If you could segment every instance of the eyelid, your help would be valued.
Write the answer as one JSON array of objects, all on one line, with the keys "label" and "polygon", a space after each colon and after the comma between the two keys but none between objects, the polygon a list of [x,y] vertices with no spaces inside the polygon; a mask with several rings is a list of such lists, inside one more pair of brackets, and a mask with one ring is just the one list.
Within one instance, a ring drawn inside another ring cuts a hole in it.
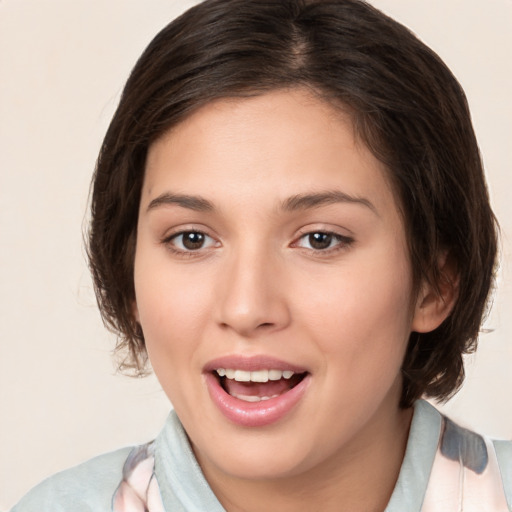
[{"label": "eyelid", "polygon": [[[191,226],[181,226],[167,233],[162,237],[161,242],[171,252],[179,256],[188,257],[201,256],[212,249],[221,245],[218,240],[204,229]],[[185,247],[178,247],[172,242],[177,238],[188,233],[194,233],[203,235],[205,238],[210,240],[206,246],[195,249],[188,249]]]},{"label": "eyelid", "polygon": [[[215,242],[213,238],[206,234],[198,231],[183,231],[185,232],[181,232],[174,234],[171,238],[170,236],[169,241],[172,241],[187,234],[192,234],[190,233],[201,235],[205,237],[205,240],[208,239],[211,241]],[[211,246],[211,242],[209,243],[205,241],[205,246],[198,248],[197,250],[203,249],[208,247]],[[193,250],[184,248],[184,249],[181,250],[196,252]]]},{"label": "eyelid", "polygon": [[[321,256],[344,250],[351,246],[355,241],[354,236],[343,234],[331,228],[319,228],[307,227],[301,229],[290,246],[299,248]],[[300,245],[300,241],[313,234],[319,233],[331,236],[339,242],[335,246],[324,249],[319,249],[304,247]]]}]

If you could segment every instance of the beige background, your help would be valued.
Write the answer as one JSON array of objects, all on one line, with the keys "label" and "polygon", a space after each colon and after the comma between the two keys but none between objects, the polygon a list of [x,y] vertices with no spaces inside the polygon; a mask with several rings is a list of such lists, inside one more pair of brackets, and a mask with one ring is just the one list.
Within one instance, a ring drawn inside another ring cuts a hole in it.
[{"label": "beige background", "polygon": [[[81,228],[84,221],[90,177],[100,142],[114,109],[124,80],[141,51],[161,26],[194,2],[179,0],[0,0],[0,463],[0,511],[11,505],[30,487],[49,474],[106,450],[151,439],[158,431],[170,407],[154,378],[135,380],[116,375],[109,356],[114,340],[103,328],[97,312],[82,248]],[[373,0],[373,4],[405,23],[444,58],[466,88],[487,170],[494,207],[503,228],[503,265],[493,313],[486,326],[494,332],[482,335],[480,352],[468,362],[468,379],[462,392],[446,407],[452,416],[465,424],[495,436],[512,438],[512,246],[511,165],[512,129],[512,0]]]}]

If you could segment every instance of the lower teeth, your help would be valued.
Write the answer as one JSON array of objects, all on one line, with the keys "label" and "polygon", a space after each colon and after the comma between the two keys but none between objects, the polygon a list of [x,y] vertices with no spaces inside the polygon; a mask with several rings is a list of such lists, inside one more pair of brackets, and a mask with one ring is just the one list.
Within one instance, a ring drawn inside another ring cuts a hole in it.
[{"label": "lower teeth", "polygon": [[240,395],[234,393],[230,395],[238,399],[248,402],[258,402],[268,400],[276,397],[280,395],[265,396],[262,396]]}]

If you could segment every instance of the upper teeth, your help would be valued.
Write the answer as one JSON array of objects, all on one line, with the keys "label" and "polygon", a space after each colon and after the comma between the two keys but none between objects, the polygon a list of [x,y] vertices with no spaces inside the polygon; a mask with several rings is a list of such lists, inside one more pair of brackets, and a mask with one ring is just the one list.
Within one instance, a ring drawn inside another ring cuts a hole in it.
[{"label": "upper teeth", "polygon": [[268,370],[248,371],[220,368],[219,368],[215,370],[220,377],[226,377],[226,378],[241,382],[259,382],[276,381],[282,378],[289,379],[294,375],[294,371],[287,370],[283,371],[279,370]]}]

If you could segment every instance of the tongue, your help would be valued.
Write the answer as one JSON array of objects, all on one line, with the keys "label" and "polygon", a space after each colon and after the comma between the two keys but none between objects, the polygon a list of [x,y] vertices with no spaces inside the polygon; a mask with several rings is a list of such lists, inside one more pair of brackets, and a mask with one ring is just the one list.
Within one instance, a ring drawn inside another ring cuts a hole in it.
[{"label": "tongue", "polygon": [[224,381],[224,387],[227,392],[232,395],[244,395],[248,396],[271,397],[275,395],[279,395],[289,390],[295,384],[283,378],[277,381],[269,381],[265,383],[241,382],[226,378]]}]

